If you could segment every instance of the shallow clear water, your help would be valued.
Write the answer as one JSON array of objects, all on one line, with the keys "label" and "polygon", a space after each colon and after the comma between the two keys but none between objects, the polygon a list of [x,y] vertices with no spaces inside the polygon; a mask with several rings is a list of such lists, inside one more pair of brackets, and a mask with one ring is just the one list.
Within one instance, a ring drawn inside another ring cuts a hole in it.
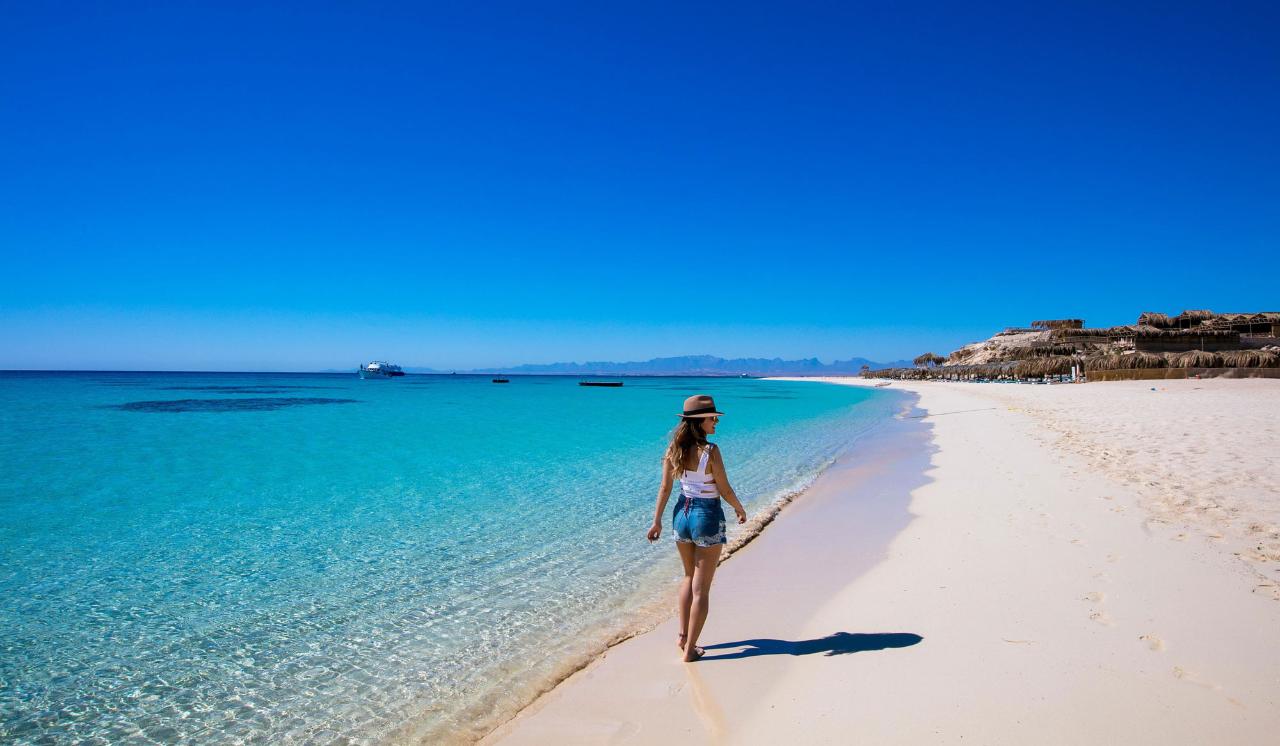
[{"label": "shallow clear water", "polygon": [[315,741],[471,733],[492,716],[519,706],[569,662],[635,622],[635,610],[667,594],[676,566],[668,518],[659,546],[645,541],[666,436],[686,395],[710,392],[725,412],[718,437],[732,482],[750,512],[809,481],[858,435],[890,417],[897,399],[882,392],[805,382],[670,378],[630,379],[619,389],[578,387],[572,377],[513,377],[507,386],[468,376],[415,376],[364,382],[351,375],[293,374],[0,373],[0,740]]}]

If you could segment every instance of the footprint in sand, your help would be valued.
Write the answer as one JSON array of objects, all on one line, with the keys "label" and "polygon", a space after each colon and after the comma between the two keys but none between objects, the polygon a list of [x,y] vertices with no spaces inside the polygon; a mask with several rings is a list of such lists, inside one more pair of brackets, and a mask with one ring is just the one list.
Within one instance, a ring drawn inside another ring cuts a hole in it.
[{"label": "footprint in sand", "polygon": [[1098,623],[1107,626],[1113,626],[1113,622],[1109,616],[1103,611],[1098,610],[1090,614],[1089,618]]},{"label": "footprint in sand", "polygon": [[1173,666],[1173,674],[1175,678],[1199,686],[1213,690],[1221,690],[1221,685],[1205,680],[1193,672],[1185,670],[1179,666]]},{"label": "footprint in sand", "polygon": [[1275,600],[1280,601],[1280,584],[1273,582],[1268,579],[1264,579],[1262,583],[1257,584],[1252,591],[1254,593],[1269,595]]},{"label": "footprint in sand", "polygon": [[1124,555],[1117,553],[1111,553],[1107,555],[1107,562],[1114,563],[1122,559]]},{"label": "footprint in sand", "polygon": [[1082,599],[1094,603],[1099,603],[1105,600],[1105,594],[1101,592],[1095,591],[1086,594]]},{"label": "footprint in sand", "polygon": [[1140,635],[1138,639],[1145,642],[1148,646],[1150,650],[1157,652],[1163,652],[1165,649],[1165,644],[1161,637],[1154,634],[1143,634],[1145,635]]}]

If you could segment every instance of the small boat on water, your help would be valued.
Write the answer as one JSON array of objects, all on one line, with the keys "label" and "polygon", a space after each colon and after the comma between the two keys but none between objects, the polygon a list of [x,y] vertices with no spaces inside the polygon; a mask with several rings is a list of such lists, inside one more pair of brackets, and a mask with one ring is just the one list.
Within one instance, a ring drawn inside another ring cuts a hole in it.
[{"label": "small boat on water", "polygon": [[359,377],[366,380],[371,379],[389,378],[403,376],[405,375],[400,366],[381,361],[374,361],[366,365],[361,366],[358,371]]},{"label": "small boat on water", "polygon": [[623,386],[623,382],[619,381],[579,381],[578,385],[583,386],[606,387],[619,387]]},{"label": "small boat on water", "polygon": [[505,384],[511,382],[506,378],[493,378],[491,382],[495,384]]}]

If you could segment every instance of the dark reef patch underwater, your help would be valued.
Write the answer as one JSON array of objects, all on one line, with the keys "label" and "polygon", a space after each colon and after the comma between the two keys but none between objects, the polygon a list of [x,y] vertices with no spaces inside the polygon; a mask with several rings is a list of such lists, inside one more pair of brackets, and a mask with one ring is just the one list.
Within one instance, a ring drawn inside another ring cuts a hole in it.
[{"label": "dark reef patch underwater", "polygon": [[338,387],[319,386],[276,385],[267,384],[265,385],[204,385],[155,387],[157,390],[176,391],[202,391],[251,394],[261,394],[284,393],[290,390],[307,389],[333,389]]},{"label": "dark reef patch underwater", "polygon": [[270,411],[295,406],[330,404],[359,403],[356,399],[308,397],[257,397],[241,399],[192,399],[170,400],[138,401],[107,407],[114,409],[137,412],[227,412],[250,411]]}]

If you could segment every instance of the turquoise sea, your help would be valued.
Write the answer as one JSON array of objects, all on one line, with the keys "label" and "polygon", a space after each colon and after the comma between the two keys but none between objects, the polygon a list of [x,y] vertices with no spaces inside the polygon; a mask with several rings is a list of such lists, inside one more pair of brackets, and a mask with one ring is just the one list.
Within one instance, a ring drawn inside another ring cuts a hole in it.
[{"label": "turquoise sea", "polygon": [[505,386],[472,376],[415,376],[369,382],[344,374],[0,373],[0,742],[376,742],[382,740],[462,741],[484,732],[611,639],[652,621],[655,608],[666,608],[678,568],[667,515],[662,542],[646,542],[665,440],[686,395],[710,392],[725,413],[718,436],[731,480],[751,513],[800,488],[897,409],[893,393],[817,383],[695,378],[630,378],[622,388],[585,388],[569,377],[514,377]]}]

